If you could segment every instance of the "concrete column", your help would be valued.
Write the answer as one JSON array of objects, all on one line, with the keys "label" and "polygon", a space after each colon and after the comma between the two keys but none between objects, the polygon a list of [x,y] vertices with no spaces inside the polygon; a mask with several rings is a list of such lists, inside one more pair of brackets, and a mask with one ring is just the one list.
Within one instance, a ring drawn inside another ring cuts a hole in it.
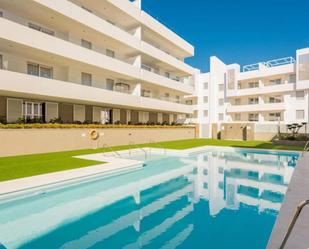
[{"label": "concrete column", "polygon": [[134,87],[133,91],[132,92],[133,95],[137,96],[141,96],[141,83],[137,83]]}]

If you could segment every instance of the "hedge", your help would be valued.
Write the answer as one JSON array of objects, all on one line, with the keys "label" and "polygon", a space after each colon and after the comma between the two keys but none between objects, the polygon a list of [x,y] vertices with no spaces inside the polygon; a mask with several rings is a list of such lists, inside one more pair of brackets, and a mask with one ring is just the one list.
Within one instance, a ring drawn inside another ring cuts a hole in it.
[{"label": "hedge", "polygon": [[127,128],[125,129],[132,128],[164,128],[191,128],[196,126],[188,125],[136,125],[106,124],[107,125],[99,124],[47,124],[35,123],[33,124],[0,124],[0,129],[76,129],[80,128],[85,129],[95,129],[122,128]]}]

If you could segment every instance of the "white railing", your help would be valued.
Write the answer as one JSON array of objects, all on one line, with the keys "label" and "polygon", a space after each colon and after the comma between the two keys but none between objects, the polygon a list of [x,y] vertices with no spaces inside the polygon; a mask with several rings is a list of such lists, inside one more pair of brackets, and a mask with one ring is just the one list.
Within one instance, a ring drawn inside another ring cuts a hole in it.
[{"label": "white railing", "polygon": [[264,62],[257,63],[253,64],[251,64],[243,66],[243,72],[253,71],[258,70],[260,69],[260,65],[262,65],[268,68],[270,68],[278,66],[290,64],[294,64],[295,63],[295,59],[292,57],[286,57],[282,58],[271,60]]}]

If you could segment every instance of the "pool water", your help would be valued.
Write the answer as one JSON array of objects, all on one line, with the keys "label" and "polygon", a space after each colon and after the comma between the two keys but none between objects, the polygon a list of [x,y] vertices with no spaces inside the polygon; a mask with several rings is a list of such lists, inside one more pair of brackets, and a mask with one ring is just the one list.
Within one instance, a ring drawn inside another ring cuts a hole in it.
[{"label": "pool water", "polygon": [[289,182],[298,158],[298,154],[285,152],[276,153],[247,150],[226,151],[210,150],[190,156],[179,157],[173,156],[163,156],[153,157],[147,160],[144,168],[127,173],[109,177],[100,177],[73,185],[49,190],[43,193],[34,194],[4,201],[0,205],[0,248],[45,249],[75,249],[94,248],[112,249],[123,248],[127,249],[140,248],[208,248],[219,249],[231,248],[260,249],[265,248]]}]

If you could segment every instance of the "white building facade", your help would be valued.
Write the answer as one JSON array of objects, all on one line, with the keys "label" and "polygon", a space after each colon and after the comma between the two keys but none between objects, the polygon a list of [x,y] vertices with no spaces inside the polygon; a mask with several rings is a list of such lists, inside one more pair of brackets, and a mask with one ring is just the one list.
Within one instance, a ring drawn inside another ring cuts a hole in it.
[{"label": "white building facade", "polygon": [[252,126],[256,132],[269,133],[276,133],[279,129],[286,132],[286,125],[296,123],[308,123],[309,119],[308,113],[309,105],[309,48],[296,50],[296,58],[290,57],[273,60],[245,66],[241,69],[240,65],[236,64],[227,65],[216,57],[210,57],[210,73],[200,74],[196,82],[196,90],[195,95],[188,96],[187,99],[193,102],[194,116],[190,121],[200,124],[200,135],[203,137],[216,137],[218,133],[226,128],[221,124],[247,124]]},{"label": "white building facade", "polygon": [[194,56],[194,47],[141,9],[141,0],[65,0],[61,1],[43,0],[26,0],[17,2],[9,0],[1,0],[0,5],[0,122],[15,122],[21,119],[48,122],[53,121],[69,123],[85,123],[158,124],[187,123],[198,124],[200,137],[216,137],[225,128],[221,124],[250,124],[255,132],[273,133],[287,124],[309,122],[309,48],[297,50],[295,60],[291,57],[249,65],[242,68],[237,64],[227,65],[216,57],[210,57],[210,72],[205,74],[185,63],[185,58]]},{"label": "white building facade", "polygon": [[172,123],[185,118],[186,114],[192,113],[192,107],[185,104],[184,96],[193,94],[196,70],[184,62],[185,57],[194,56],[194,47],[143,11],[141,11],[141,1],[117,0],[65,0],[61,1],[43,0],[32,0],[18,1],[2,0],[0,6],[0,118],[10,123],[20,119],[40,119],[44,121],[59,120],[69,123],[75,122],[136,124],[141,123]]}]

